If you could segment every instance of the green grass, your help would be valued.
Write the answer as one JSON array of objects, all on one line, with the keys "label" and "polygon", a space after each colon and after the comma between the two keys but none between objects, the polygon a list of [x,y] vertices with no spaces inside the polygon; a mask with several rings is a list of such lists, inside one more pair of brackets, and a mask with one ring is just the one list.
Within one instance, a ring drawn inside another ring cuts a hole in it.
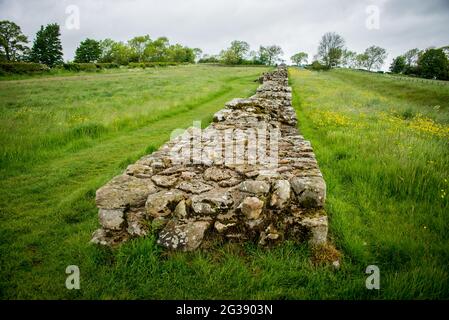
[{"label": "green grass", "polygon": [[449,182],[449,88],[427,84],[407,82],[396,82],[384,77],[370,74],[341,70],[325,73],[314,73],[290,69],[290,76],[294,92],[294,103],[297,108],[302,133],[311,140],[328,187],[327,211],[330,217],[330,230],[336,244],[343,252],[346,261],[361,268],[369,264],[378,265],[381,271],[381,283],[380,297],[397,299],[426,298],[449,298]]},{"label": "green grass", "polygon": [[[232,98],[252,95],[258,84],[253,81],[265,68],[201,66],[181,66],[172,68],[129,72],[122,71],[65,77],[32,78],[25,80],[0,82],[1,191],[0,202],[0,297],[4,299],[26,298],[89,299],[197,299],[201,298],[268,299],[384,299],[449,298],[449,225],[448,208],[449,178],[448,117],[448,88],[409,82],[393,83],[388,79],[374,75],[343,71],[316,73],[292,69],[290,75],[301,131],[312,142],[328,186],[327,210],[330,217],[331,236],[343,255],[341,268],[337,271],[328,266],[313,266],[309,259],[309,248],[288,243],[268,251],[252,245],[217,245],[209,252],[167,253],[157,247],[153,236],[127,243],[114,251],[90,245],[91,233],[98,227],[97,212],[94,201],[96,189],[143,155],[156,149],[168,139],[173,129],[187,127],[195,120],[210,121],[212,114]],[[381,273],[381,291],[365,289],[365,267],[371,264],[379,265]],[[81,290],[65,290],[65,268],[72,264],[80,266]]]}]

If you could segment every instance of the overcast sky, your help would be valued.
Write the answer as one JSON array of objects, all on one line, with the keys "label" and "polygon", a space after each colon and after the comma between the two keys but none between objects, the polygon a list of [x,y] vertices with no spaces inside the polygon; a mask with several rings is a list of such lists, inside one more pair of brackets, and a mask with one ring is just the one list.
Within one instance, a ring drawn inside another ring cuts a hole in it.
[{"label": "overcast sky", "polygon": [[[384,68],[388,67],[392,58],[414,47],[422,49],[432,46],[438,47],[449,44],[449,0],[310,0],[143,0],[0,0],[0,18],[15,21],[32,42],[40,25],[56,22],[61,25],[62,41],[65,59],[72,59],[77,45],[87,37],[97,39],[111,38],[115,40],[126,41],[134,36],[148,34],[153,38],[166,35],[172,43],[176,42],[192,47],[200,47],[205,53],[214,54],[228,46],[232,40],[246,40],[254,50],[261,45],[278,44],[283,48],[285,60],[298,51],[308,52],[310,60],[315,55],[320,38],[325,32],[334,31],[343,36],[349,49],[360,52],[372,44],[386,48],[390,56]],[[79,28],[73,28],[73,16],[66,13],[67,8],[71,9],[70,5],[75,5],[79,10]],[[379,13],[378,25],[376,18],[377,8]]]}]

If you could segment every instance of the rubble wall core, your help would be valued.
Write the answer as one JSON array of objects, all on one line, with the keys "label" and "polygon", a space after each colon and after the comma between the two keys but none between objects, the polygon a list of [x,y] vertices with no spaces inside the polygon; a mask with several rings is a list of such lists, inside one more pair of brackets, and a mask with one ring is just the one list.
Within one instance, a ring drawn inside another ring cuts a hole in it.
[{"label": "rubble wall core", "polygon": [[292,96],[286,67],[282,66],[271,72],[263,74],[259,80],[261,84],[254,95],[246,99],[234,99],[226,104],[225,108],[216,113],[212,122],[205,130],[194,126],[172,139],[152,154],[143,157],[97,191],[96,199],[101,227],[93,233],[92,243],[113,246],[132,238],[145,236],[151,232],[157,232],[159,244],[165,248],[192,251],[210,241],[252,241],[264,246],[276,244],[288,239],[297,242],[307,241],[312,244],[323,244],[327,242],[328,222],[323,207],[326,196],[326,185],[316,160],[311,144],[298,133],[296,113],[292,106]]}]

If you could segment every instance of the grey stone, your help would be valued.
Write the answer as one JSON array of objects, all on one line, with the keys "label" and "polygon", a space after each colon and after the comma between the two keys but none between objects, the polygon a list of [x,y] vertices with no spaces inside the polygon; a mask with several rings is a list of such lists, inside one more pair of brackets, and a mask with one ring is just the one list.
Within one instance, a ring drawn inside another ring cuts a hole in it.
[{"label": "grey stone", "polygon": [[143,205],[150,194],[157,192],[157,190],[153,183],[148,179],[141,179],[127,175],[122,175],[114,178],[107,184],[101,188],[96,193],[96,206],[103,209],[116,209],[130,207],[138,207]]},{"label": "grey stone", "polygon": [[279,209],[283,209],[289,200],[290,198],[291,189],[289,181],[285,180],[278,180],[274,183],[273,190],[274,190],[272,195],[271,198],[270,204],[271,206]]},{"label": "grey stone", "polygon": [[164,229],[159,234],[158,244],[170,249],[179,249],[185,251],[192,251],[196,249],[201,245],[204,235],[206,231],[211,225],[211,221],[190,221],[186,223],[172,220],[168,222]]},{"label": "grey stone", "polygon": [[231,175],[230,170],[226,169],[222,169],[217,167],[211,167],[206,169],[204,173],[204,177],[206,180],[210,180],[218,182],[219,181],[226,180],[231,178]]},{"label": "grey stone", "polygon": [[187,215],[186,204],[184,200],[183,200],[179,202],[175,209],[173,214],[175,218],[176,217],[182,219],[187,217]]},{"label": "grey stone", "polygon": [[224,188],[226,187],[230,187],[238,185],[241,181],[239,178],[236,178],[232,177],[232,178],[218,182],[218,184],[219,186]]},{"label": "grey stone", "polygon": [[146,213],[150,216],[154,218],[160,217],[164,217],[170,215],[180,201],[184,199],[184,195],[180,190],[173,189],[169,191],[163,191],[150,195],[147,200],[145,205]]},{"label": "grey stone", "polygon": [[301,222],[302,225],[308,228],[311,233],[311,237],[308,242],[314,245],[318,245],[326,243],[327,239],[328,229],[328,221],[327,216],[323,215],[315,217],[308,217],[304,218]]},{"label": "grey stone", "polygon": [[125,222],[124,217],[124,209],[101,209],[103,208],[99,209],[99,219],[100,223],[103,227],[104,228],[114,230],[121,230]]},{"label": "grey stone", "polygon": [[239,188],[241,191],[256,194],[267,194],[270,190],[270,184],[264,181],[260,181],[246,180],[241,183]]},{"label": "grey stone", "polygon": [[213,187],[198,180],[193,180],[189,181],[185,181],[181,182],[178,186],[178,189],[188,192],[198,194],[203,193],[212,189],[213,189]]},{"label": "grey stone", "polygon": [[233,204],[233,200],[231,196],[227,193],[220,190],[214,190],[200,195],[196,195],[191,198],[192,204],[192,208],[195,213],[199,215],[212,215],[226,210],[230,208]]},{"label": "grey stone", "polygon": [[178,179],[176,176],[162,175],[153,175],[151,179],[157,186],[164,187],[171,187],[175,185],[177,183]]},{"label": "grey stone", "polygon": [[134,176],[138,178],[149,178],[151,177],[153,173],[153,169],[149,166],[148,166],[141,164],[136,164],[129,165],[126,170],[126,174]]},{"label": "grey stone", "polygon": [[127,215],[127,232],[132,236],[137,236],[141,237],[147,235],[148,233],[148,225],[146,222],[145,218],[145,214],[146,213],[138,211],[140,212],[129,212]]},{"label": "grey stone", "polygon": [[326,186],[324,180],[320,177],[294,177],[291,181],[291,185],[296,195],[297,202],[301,207],[310,208],[318,207],[322,207],[324,204],[326,196]]}]

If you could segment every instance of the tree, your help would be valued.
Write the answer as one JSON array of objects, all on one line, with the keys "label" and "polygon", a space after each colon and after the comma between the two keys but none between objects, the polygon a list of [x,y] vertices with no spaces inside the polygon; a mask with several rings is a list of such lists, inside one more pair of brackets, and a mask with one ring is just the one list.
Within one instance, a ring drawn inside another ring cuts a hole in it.
[{"label": "tree", "polygon": [[127,65],[130,61],[130,57],[132,56],[132,52],[130,48],[125,44],[122,42],[116,42],[112,44],[111,51],[112,62],[122,65]]},{"label": "tree", "polygon": [[167,60],[173,62],[182,62],[193,63],[195,60],[195,56],[194,49],[193,49],[183,46],[179,44],[175,44],[170,46],[167,51]]},{"label": "tree", "polygon": [[304,52],[300,52],[298,53],[297,53],[291,57],[291,61],[298,66],[300,66],[304,60],[305,63],[307,63],[308,58],[308,54]]},{"label": "tree", "polygon": [[390,67],[390,71],[393,73],[403,73],[405,70],[407,65],[406,64],[406,58],[403,56],[397,56],[393,61]]},{"label": "tree", "polygon": [[348,68],[355,68],[357,64],[356,57],[357,57],[357,53],[353,51],[348,50],[344,49],[346,50],[343,50],[341,60],[341,65]]},{"label": "tree", "polygon": [[443,51],[448,58],[449,60],[449,46],[446,46],[442,47],[439,49],[443,50]]},{"label": "tree", "polygon": [[264,64],[268,65],[272,65],[278,62],[283,52],[281,47],[276,45],[265,46],[260,46],[259,51],[259,60]]},{"label": "tree", "polygon": [[344,39],[339,35],[333,32],[328,32],[322,36],[322,38],[318,48],[318,55],[321,59],[326,67],[329,69],[338,65],[340,61],[345,43]]},{"label": "tree", "polygon": [[112,63],[114,60],[113,53],[113,49],[115,43],[117,43],[113,40],[108,38],[103,40],[99,41],[99,44],[101,53],[99,58],[98,61],[102,63]]},{"label": "tree", "polygon": [[75,57],[75,62],[81,63],[85,63],[96,62],[100,59],[101,55],[101,51],[100,42],[97,41],[92,39],[87,39],[82,42],[81,42],[79,46],[76,50]]},{"label": "tree", "polygon": [[355,59],[356,63],[356,67],[359,68],[365,68],[368,58],[369,57],[365,54],[363,53],[361,54],[357,54],[356,58]]},{"label": "tree", "polygon": [[193,52],[195,57],[195,60],[196,62],[200,60],[202,56],[203,52],[200,48],[193,48]]},{"label": "tree", "polygon": [[415,48],[408,51],[403,55],[405,59],[406,64],[408,67],[415,66],[417,63],[419,57],[420,51],[419,49]]},{"label": "tree", "polygon": [[422,54],[418,60],[418,65],[419,71],[421,76],[425,78],[433,78],[441,80],[449,80],[449,63],[448,59],[442,49],[428,49]]},{"label": "tree", "polygon": [[143,36],[139,36],[135,37],[128,41],[128,45],[131,50],[132,60],[134,60],[137,62],[141,62],[146,60],[145,53],[146,48],[151,44],[151,40],[149,35],[145,35]]},{"label": "tree", "polygon": [[317,71],[327,70],[326,66],[325,66],[318,61],[319,60],[315,60],[311,63],[310,67],[312,70]]},{"label": "tree", "polygon": [[365,50],[366,59],[365,64],[366,69],[370,72],[373,68],[376,69],[380,69],[382,66],[387,56],[386,50],[383,48],[376,46],[371,46]]},{"label": "tree", "polygon": [[231,42],[231,46],[228,49],[224,50],[220,53],[221,59],[225,64],[241,64],[243,61],[250,48],[249,44],[247,43],[248,42],[235,40]]},{"label": "tree", "polygon": [[144,53],[146,60],[152,62],[160,62],[167,61],[167,53],[169,45],[169,40],[165,37],[159,37],[159,38],[153,41],[146,46]]},{"label": "tree", "polygon": [[37,33],[33,45],[31,52],[30,59],[34,62],[42,63],[47,65],[49,67],[53,67],[63,62],[63,58],[62,47],[60,39],[60,28],[58,24],[54,23],[55,24],[48,24],[44,29],[43,25]]},{"label": "tree", "polygon": [[1,58],[7,61],[14,61],[21,60],[27,52],[28,48],[26,45],[28,41],[27,37],[22,33],[21,29],[18,25],[10,21],[4,20],[0,22],[0,58]]}]

